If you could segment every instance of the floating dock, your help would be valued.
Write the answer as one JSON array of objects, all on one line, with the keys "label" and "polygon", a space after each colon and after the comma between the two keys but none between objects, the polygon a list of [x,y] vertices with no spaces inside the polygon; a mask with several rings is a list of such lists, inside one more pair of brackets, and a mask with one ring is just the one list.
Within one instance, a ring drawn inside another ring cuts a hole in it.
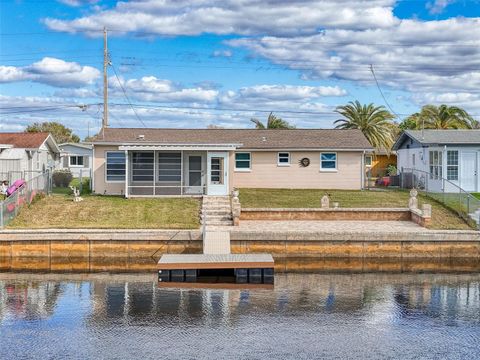
[{"label": "floating dock", "polygon": [[274,276],[274,262],[273,257],[269,254],[164,254],[160,259],[158,263],[158,281],[161,282],[189,283],[200,282],[202,278],[228,278],[233,279],[232,283],[241,284],[249,283],[254,284],[273,284]]}]

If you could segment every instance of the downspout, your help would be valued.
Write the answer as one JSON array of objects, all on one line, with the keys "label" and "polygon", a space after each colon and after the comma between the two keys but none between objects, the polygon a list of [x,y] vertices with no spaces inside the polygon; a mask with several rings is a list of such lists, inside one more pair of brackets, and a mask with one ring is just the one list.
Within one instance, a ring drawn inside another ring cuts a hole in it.
[{"label": "downspout", "polygon": [[[128,186],[129,174],[129,165],[128,150],[125,150],[125,193],[124,195],[127,200],[128,198],[128,192],[129,184]],[[154,181],[155,179],[155,173],[154,175]]]},{"label": "downspout", "polygon": [[92,145],[92,158],[91,163],[90,180],[91,190],[94,194],[95,192],[95,178],[94,174],[95,166],[94,161],[95,163],[95,148],[93,143]]},{"label": "downspout", "polygon": [[364,190],[365,188],[365,162],[366,150],[363,150],[363,153],[361,161],[361,190]]}]

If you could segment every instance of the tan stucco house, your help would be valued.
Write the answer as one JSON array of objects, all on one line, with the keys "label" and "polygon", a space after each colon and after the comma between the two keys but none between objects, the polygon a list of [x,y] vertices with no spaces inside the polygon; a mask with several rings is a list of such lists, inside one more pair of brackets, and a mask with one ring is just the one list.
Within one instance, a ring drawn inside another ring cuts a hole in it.
[{"label": "tan stucco house", "polygon": [[105,128],[93,143],[93,188],[95,193],[102,194],[133,196],[228,195],[233,188],[277,188],[362,189],[364,182],[365,154],[373,149],[359,130],[319,129],[273,130],[241,129],[165,129]]}]

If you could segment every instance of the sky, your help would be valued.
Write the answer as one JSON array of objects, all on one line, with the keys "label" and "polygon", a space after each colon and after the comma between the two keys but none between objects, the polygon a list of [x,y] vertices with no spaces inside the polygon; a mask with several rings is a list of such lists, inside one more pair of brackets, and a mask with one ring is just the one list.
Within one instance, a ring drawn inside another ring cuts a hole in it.
[{"label": "sky", "polygon": [[130,1],[76,0],[0,0],[0,131],[20,131],[33,122],[60,121],[82,137],[95,134],[101,125],[103,108],[103,27],[107,28],[110,63],[108,67],[109,91],[109,127],[159,127],[202,128],[213,125],[231,128],[253,127],[252,117],[265,120],[270,111],[299,128],[331,128],[339,117],[334,108],[355,100],[387,107],[400,121],[426,104],[446,104],[464,107],[475,119],[480,119],[480,0],[230,0],[142,0]]}]

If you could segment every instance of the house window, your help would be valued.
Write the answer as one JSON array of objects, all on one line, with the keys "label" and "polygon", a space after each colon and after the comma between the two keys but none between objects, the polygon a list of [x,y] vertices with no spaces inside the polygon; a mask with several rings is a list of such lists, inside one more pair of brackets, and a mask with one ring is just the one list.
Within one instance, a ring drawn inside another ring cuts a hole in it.
[{"label": "house window", "polygon": [[69,166],[83,166],[84,164],[84,160],[83,156],[69,156]]},{"label": "house window", "polygon": [[131,167],[132,171],[132,181],[147,182],[153,182],[154,178],[154,152],[132,152],[132,156],[131,159],[132,163]]},{"label": "house window", "polygon": [[279,152],[278,154],[277,165],[280,166],[289,166],[290,164],[290,153],[286,152]]},{"label": "house window", "polygon": [[242,153],[238,152],[240,153],[235,153],[235,170],[240,171],[247,171],[251,169],[251,153],[245,152]]},{"label": "house window", "polygon": [[336,171],[337,169],[337,154],[335,153],[321,153],[320,156],[320,170],[325,171]]},{"label": "house window", "polygon": [[443,175],[442,170],[442,155],[443,155],[441,151],[430,151],[429,154],[430,179],[434,179],[436,180],[441,179]]},{"label": "house window", "polygon": [[161,152],[163,153],[158,153],[158,181],[163,182],[181,182],[181,174],[182,166],[181,162],[182,160],[180,152],[165,153]]},{"label": "house window", "polygon": [[365,158],[365,164],[367,167],[371,167],[372,165],[372,156],[368,155]]},{"label": "house window", "polygon": [[40,170],[40,152],[36,152],[36,169],[39,170]]},{"label": "house window", "polygon": [[106,181],[111,182],[121,182],[125,181],[126,167],[126,160],[124,152],[106,152]]},{"label": "house window", "polygon": [[416,158],[415,154],[412,154],[412,167],[415,168],[416,164]]},{"label": "house window", "polygon": [[458,165],[459,167],[458,151],[450,150],[448,151],[447,152],[447,180],[449,180],[458,181]]}]

